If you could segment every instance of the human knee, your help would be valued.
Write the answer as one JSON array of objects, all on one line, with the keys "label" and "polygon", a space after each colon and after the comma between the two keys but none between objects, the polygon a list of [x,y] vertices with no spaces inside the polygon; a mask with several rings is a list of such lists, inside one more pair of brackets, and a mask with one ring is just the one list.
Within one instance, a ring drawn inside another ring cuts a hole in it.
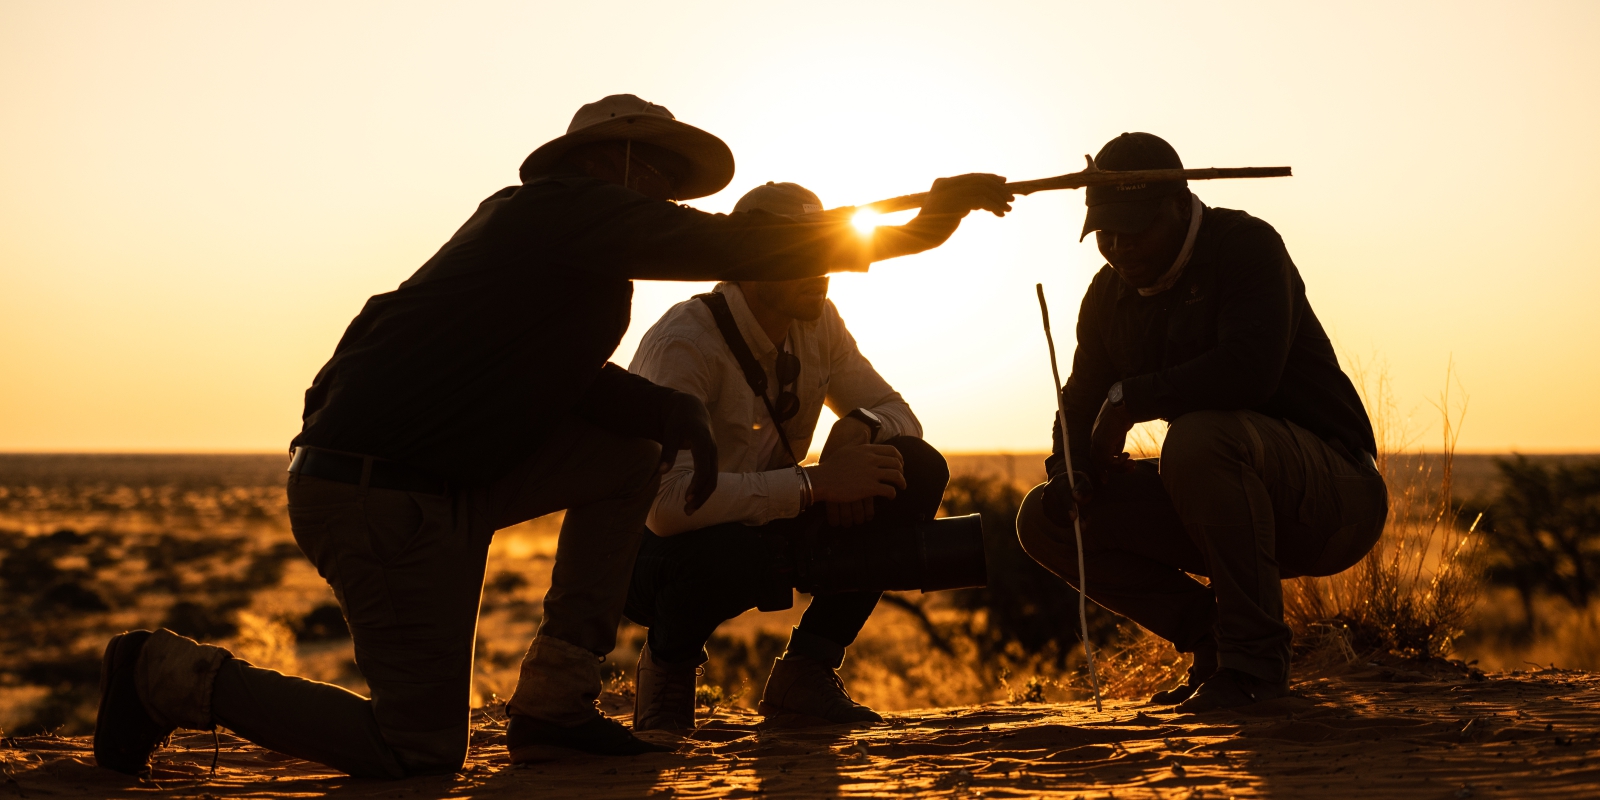
[{"label": "human knee", "polygon": [[1186,414],[1173,421],[1167,432],[1160,454],[1160,471],[1163,482],[1170,486],[1175,479],[1180,481],[1189,476],[1214,470],[1231,462],[1238,463],[1242,456],[1241,444],[1244,433],[1236,412],[1226,411],[1204,410]]},{"label": "human knee", "polygon": [[627,473],[629,488],[649,487],[652,495],[659,476],[659,467],[662,448],[660,444],[652,440],[641,438],[631,438],[626,440],[619,449],[618,466]]},{"label": "human knee", "polygon": [[906,436],[890,438],[884,443],[896,448],[902,456],[903,464],[902,469],[907,485],[905,492],[906,499],[927,516],[932,516],[937,510],[950,477],[948,465],[943,455],[923,439]]},{"label": "human knee", "polygon": [[1024,552],[1040,564],[1069,582],[1077,582],[1076,559],[1066,557],[1073,531],[1057,525],[1049,520],[1043,510],[1043,495],[1046,484],[1039,484],[1026,495],[1019,510],[1016,525],[1018,541]]}]

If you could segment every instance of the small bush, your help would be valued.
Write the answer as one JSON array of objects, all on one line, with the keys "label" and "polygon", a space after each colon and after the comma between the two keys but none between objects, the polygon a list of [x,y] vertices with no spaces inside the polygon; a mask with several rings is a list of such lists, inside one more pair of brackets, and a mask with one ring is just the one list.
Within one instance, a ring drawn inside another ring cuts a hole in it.
[{"label": "small bush", "polygon": [[1600,459],[1545,467],[1519,455],[1512,459],[1495,459],[1503,484],[1498,497],[1486,513],[1485,528],[1490,561],[1489,578],[1495,584],[1515,588],[1521,599],[1527,626],[1536,626],[1535,597],[1541,592],[1562,599],[1575,610],[1586,609],[1600,588],[1600,470]]},{"label": "small bush", "polygon": [[1434,658],[1447,656],[1467,625],[1482,588],[1481,554],[1473,529],[1459,526],[1460,512],[1452,497],[1453,458],[1465,401],[1452,408],[1448,387],[1437,405],[1442,417],[1442,451],[1436,459],[1418,460],[1415,469],[1402,470],[1390,455],[1402,451],[1410,441],[1402,429],[1386,377],[1380,376],[1373,387],[1358,379],[1379,442],[1378,465],[1389,487],[1390,510],[1385,532],[1369,554],[1353,568],[1332,577],[1302,577],[1285,582],[1284,600],[1285,618],[1296,637],[1295,656],[1299,662],[1348,661],[1383,651],[1410,658]]}]

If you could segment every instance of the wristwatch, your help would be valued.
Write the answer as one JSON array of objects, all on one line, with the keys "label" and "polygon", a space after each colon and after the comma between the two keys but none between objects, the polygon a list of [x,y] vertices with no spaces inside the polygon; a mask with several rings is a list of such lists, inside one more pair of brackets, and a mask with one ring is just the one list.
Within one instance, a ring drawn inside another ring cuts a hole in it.
[{"label": "wristwatch", "polygon": [[1122,383],[1119,381],[1111,386],[1108,392],[1106,400],[1107,404],[1113,407],[1120,407],[1125,404],[1124,397],[1124,391]]},{"label": "wristwatch", "polygon": [[869,443],[875,443],[881,433],[883,426],[882,419],[875,413],[864,408],[856,408],[847,414],[846,417],[855,419],[867,425],[870,430]]}]

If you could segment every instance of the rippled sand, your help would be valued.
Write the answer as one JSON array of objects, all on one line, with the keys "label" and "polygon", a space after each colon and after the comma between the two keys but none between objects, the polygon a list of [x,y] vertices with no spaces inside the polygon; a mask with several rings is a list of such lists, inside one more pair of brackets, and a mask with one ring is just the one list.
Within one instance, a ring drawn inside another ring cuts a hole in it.
[{"label": "rippled sand", "polygon": [[1179,715],[1129,702],[1115,702],[1097,714],[1089,704],[985,705],[900,713],[877,726],[797,729],[763,727],[753,714],[716,712],[687,737],[651,733],[646,736],[679,746],[675,753],[624,759],[581,758],[536,767],[512,768],[506,759],[499,722],[485,715],[476,727],[471,760],[462,774],[391,782],[349,779],[309,763],[275,755],[223,733],[214,775],[211,734],[184,734],[158,756],[154,778],[142,782],[93,767],[87,738],[5,739],[0,797],[65,798],[145,796],[204,797],[360,796],[365,797],[799,797],[899,795],[969,797],[1387,797],[1420,798],[1596,796],[1600,785],[1600,675],[1554,669],[1483,676],[1449,666],[1374,665],[1297,685],[1296,696],[1229,713]]}]

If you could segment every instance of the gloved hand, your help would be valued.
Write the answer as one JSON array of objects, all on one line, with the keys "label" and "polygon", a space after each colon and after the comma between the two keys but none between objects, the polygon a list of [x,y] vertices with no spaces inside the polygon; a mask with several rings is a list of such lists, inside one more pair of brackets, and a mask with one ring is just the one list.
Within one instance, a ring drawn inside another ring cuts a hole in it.
[{"label": "gloved hand", "polygon": [[1079,515],[1081,507],[1085,506],[1092,500],[1092,486],[1090,476],[1080,471],[1074,473],[1077,484],[1075,494],[1065,472],[1057,475],[1048,482],[1043,492],[1042,500],[1044,515],[1055,525],[1065,528],[1070,528]]},{"label": "gloved hand", "polygon": [[665,474],[673,467],[680,449],[690,448],[695,471],[685,498],[684,513],[690,516],[707,501],[716,488],[718,477],[718,458],[717,449],[711,430],[707,411],[702,401],[696,396],[682,392],[675,392],[669,400],[663,431],[660,473]]}]

